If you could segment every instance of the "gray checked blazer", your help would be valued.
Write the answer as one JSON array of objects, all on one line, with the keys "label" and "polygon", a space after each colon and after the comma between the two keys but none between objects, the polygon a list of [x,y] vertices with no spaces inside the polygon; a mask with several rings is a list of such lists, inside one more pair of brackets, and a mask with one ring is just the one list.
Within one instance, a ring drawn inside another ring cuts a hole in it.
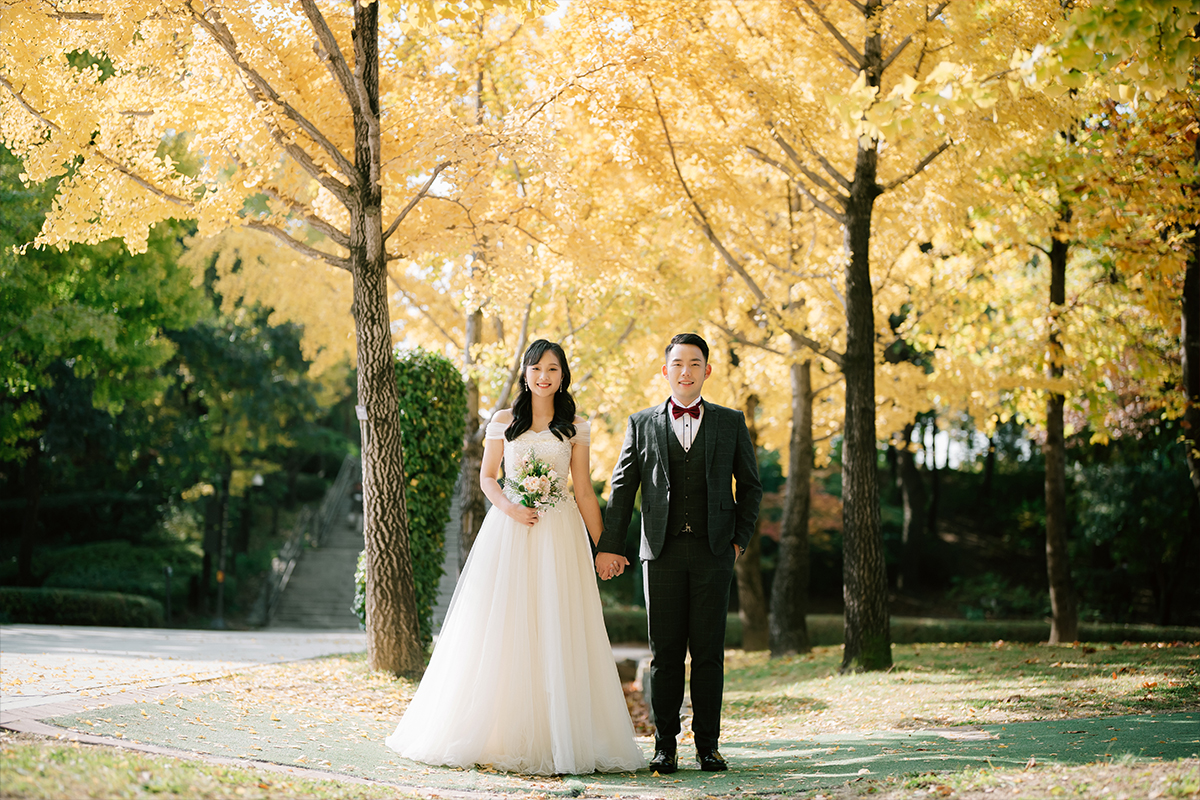
[{"label": "gray checked blazer", "polygon": [[[599,551],[623,555],[626,536],[639,488],[641,492],[641,535],[640,556],[643,561],[656,559],[664,546],[670,493],[669,476],[668,436],[674,435],[668,420],[668,402],[631,414],[621,453],[613,472],[604,529],[598,544]],[[762,493],[755,454],[742,412],[703,401],[704,411],[701,425],[705,426],[709,542],[713,553],[720,556],[735,543],[744,550],[753,534]]]}]

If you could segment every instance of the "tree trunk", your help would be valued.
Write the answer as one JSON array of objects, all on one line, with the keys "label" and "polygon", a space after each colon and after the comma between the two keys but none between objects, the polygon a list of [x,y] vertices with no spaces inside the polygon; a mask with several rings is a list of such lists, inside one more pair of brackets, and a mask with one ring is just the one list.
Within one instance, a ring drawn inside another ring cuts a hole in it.
[{"label": "tree trunk", "polygon": [[929,417],[930,447],[927,453],[928,457],[927,468],[931,478],[926,527],[929,540],[936,540],[938,533],[938,517],[941,489],[941,473],[938,465],[937,440],[938,429],[936,412],[931,412]]},{"label": "tree trunk", "polygon": [[[1071,642],[1076,640],[1078,632],[1077,612],[1071,581],[1067,540],[1067,528],[1064,417],[1065,397],[1053,392],[1047,402],[1046,442],[1043,449],[1045,458],[1046,549],[1052,618],[1049,643]],[[1069,247],[1064,228],[1071,218],[1070,208],[1064,205],[1060,210],[1060,231],[1055,233],[1050,250],[1050,322],[1048,375],[1055,379],[1063,377],[1065,356],[1059,332],[1059,316],[1065,303],[1065,276]]]},{"label": "tree trunk", "polygon": [[464,366],[468,374],[466,424],[464,430],[462,468],[462,477],[460,486],[461,530],[461,558],[465,561],[480,529],[486,512],[485,497],[480,486],[479,479],[484,446],[479,409],[480,401],[478,382],[474,372],[473,348],[482,342],[483,314],[478,308],[467,315],[464,357]]},{"label": "tree trunk", "polygon": [[356,179],[350,217],[350,264],[353,277],[353,308],[357,337],[357,388],[359,404],[367,410],[362,451],[365,544],[367,553],[366,598],[368,661],[370,668],[413,677],[423,670],[424,656],[419,637],[404,486],[399,409],[392,346],[381,206],[378,77],[378,3],[354,5],[355,68],[361,75],[373,120],[356,112],[354,122]]},{"label": "tree trunk", "polygon": [[903,431],[903,445],[897,448],[898,471],[896,483],[901,490],[903,509],[902,546],[901,564],[897,584],[899,589],[912,593],[920,583],[920,574],[926,530],[926,489],[916,464],[912,440],[915,424],[909,424]]},{"label": "tree trunk", "polygon": [[[749,651],[767,650],[769,642],[767,607],[762,583],[761,562],[761,523],[763,518],[760,514],[752,537],[745,550],[735,563],[738,592],[738,611],[742,626],[742,649]],[[756,395],[750,394],[746,400],[745,414],[751,440],[757,450],[758,438],[755,417],[758,400]]]},{"label": "tree trunk", "polygon": [[988,437],[988,445],[985,457],[984,470],[984,476],[981,491],[981,498],[986,502],[990,502],[991,498],[996,459],[995,433]]},{"label": "tree trunk", "polygon": [[[844,246],[845,255],[846,349],[844,358],[845,396],[843,459],[843,486],[845,639],[842,670],[884,670],[892,665],[887,581],[880,516],[875,423],[875,324],[869,253],[873,205],[882,190],[877,181],[878,142],[859,136],[854,175],[845,207]],[[882,0],[867,0],[863,4],[867,30],[862,56],[867,86],[879,87],[883,64],[880,24],[874,17],[882,12]]]},{"label": "tree trunk", "polygon": [[[221,497],[222,487],[218,485],[214,487],[214,493],[208,496],[204,506],[204,528],[202,544],[202,566],[199,584],[199,608],[206,614],[210,608],[209,604],[219,548],[221,509],[222,501]],[[219,484],[219,477],[214,480]]]},{"label": "tree trunk", "polygon": [[23,488],[25,505],[22,516],[18,557],[18,584],[24,586],[34,586],[36,582],[32,564],[32,555],[37,535],[39,510],[42,491],[41,458],[41,442],[40,437],[33,440],[29,455],[23,466]]},{"label": "tree trunk", "polygon": [[[772,587],[770,618],[770,644],[772,657],[811,651],[806,620],[809,599],[810,569],[808,528],[810,514],[813,436],[812,431],[812,408],[811,361],[793,361],[790,370],[792,397],[792,423],[782,525],[780,535],[778,560]],[[793,353],[801,346],[793,340],[792,347]]]}]

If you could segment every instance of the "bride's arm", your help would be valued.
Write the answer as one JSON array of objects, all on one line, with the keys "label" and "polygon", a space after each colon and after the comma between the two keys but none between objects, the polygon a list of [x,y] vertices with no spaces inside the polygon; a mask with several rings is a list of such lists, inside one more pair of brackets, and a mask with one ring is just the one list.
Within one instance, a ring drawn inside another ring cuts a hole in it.
[{"label": "bride's arm", "polygon": [[576,442],[572,448],[570,468],[576,503],[594,544],[598,542],[603,531],[603,521],[590,476],[590,465],[589,446]]},{"label": "bride's arm", "polygon": [[538,521],[537,511],[514,502],[504,495],[499,479],[503,458],[505,439],[487,438],[484,443],[484,450],[480,472],[480,485],[483,492],[493,505],[521,524],[531,526]]}]

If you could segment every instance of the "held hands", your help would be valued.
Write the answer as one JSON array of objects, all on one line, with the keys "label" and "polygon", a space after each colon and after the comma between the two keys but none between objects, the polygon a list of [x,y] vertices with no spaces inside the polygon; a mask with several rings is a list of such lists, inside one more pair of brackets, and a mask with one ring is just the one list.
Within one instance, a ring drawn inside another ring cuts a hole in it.
[{"label": "held hands", "polygon": [[625,557],[615,554],[604,552],[599,552],[596,557],[595,561],[597,573],[602,580],[608,580],[622,574],[625,568],[629,563]]},{"label": "held hands", "polygon": [[531,527],[539,521],[539,511],[535,508],[530,508],[517,503],[512,503],[505,513],[519,523],[523,525]]}]

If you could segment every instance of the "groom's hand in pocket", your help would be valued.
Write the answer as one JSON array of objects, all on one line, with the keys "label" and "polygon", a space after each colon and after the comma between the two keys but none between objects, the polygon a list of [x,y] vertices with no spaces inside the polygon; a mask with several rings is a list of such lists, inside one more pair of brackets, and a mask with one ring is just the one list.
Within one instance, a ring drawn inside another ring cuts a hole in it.
[{"label": "groom's hand in pocket", "polygon": [[604,552],[599,552],[596,557],[595,562],[596,570],[599,577],[603,580],[608,580],[622,574],[629,562],[625,557],[616,554]]}]

